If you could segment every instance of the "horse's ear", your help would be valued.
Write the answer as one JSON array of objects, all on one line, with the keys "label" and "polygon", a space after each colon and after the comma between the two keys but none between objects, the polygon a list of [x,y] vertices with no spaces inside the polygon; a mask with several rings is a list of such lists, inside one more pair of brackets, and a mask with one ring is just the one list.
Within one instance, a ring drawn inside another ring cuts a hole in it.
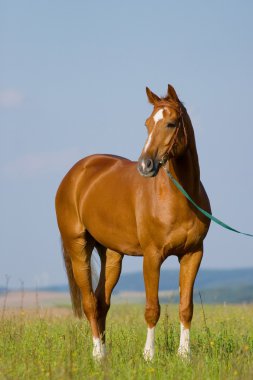
[{"label": "horse's ear", "polygon": [[161,100],[158,96],[151,91],[148,87],[146,87],[146,91],[149,102],[154,105],[157,102]]},{"label": "horse's ear", "polygon": [[179,99],[175,90],[173,86],[169,84],[168,83],[167,97],[168,99],[172,99],[176,101],[179,101]]}]

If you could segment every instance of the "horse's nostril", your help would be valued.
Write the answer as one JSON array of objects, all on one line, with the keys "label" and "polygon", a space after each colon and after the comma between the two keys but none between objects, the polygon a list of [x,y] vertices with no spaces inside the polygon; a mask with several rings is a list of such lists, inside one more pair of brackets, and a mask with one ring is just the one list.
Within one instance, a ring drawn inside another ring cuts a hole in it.
[{"label": "horse's nostril", "polygon": [[150,172],[153,168],[153,161],[151,159],[147,159],[146,162],[146,167]]},{"label": "horse's nostril", "polygon": [[150,158],[140,158],[138,162],[138,167],[137,165],[138,170],[141,175],[149,177],[149,176],[153,176],[155,167],[155,161],[154,161]]}]

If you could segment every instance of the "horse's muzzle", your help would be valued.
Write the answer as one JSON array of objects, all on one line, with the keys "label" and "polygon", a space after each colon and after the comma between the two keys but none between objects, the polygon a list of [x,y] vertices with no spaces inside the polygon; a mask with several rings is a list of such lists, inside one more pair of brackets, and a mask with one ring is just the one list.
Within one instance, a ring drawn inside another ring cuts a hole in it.
[{"label": "horse's muzzle", "polygon": [[157,174],[159,166],[155,161],[148,157],[149,158],[140,158],[138,161],[138,165],[137,167],[140,174],[145,177],[153,177]]}]

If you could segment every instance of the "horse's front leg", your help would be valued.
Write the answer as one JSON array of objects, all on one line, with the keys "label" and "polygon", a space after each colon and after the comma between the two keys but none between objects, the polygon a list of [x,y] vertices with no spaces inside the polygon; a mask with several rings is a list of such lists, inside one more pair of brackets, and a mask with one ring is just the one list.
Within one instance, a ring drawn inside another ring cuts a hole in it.
[{"label": "horse's front leg", "polygon": [[143,355],[145,360],[152,360],[154,355],[155,327],[159,319],[160,315],[160,308],[158,295],[160,272],[161,262],[160,258],[155,256],[153,251],[153,255],[144,255],[143,268],[144,281],[145,285],[146,294],[146,298],[145,319],[147,323],[147,336],[146,343],[144,349]]},{"label": "horse's front leg", "polygon": [[193,289],[196,276],[202,259],[203,253],[203,249],[199,249],[201,250],[195,252],[186,254],[180,258],[180,270],[179,287],[180,299],[179,314],[181,331],[180,338],[180,342],[178,351],[178,355],[184,358],[188,358],[190,354],[190,330],[191,322],[193,314]]}]

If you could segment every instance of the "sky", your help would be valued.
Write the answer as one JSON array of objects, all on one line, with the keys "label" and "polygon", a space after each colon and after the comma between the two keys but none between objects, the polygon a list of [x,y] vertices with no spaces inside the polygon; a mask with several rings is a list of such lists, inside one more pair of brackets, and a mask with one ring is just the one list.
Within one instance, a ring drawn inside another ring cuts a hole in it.
[{"label": "sky", "polygon": [[[157,95],[165,95],[168,83],[172,84],[186,107],[194,126],[201,171],[201,178],[211,201],[213,214],[239,230],[253,233],[253,202],[252,147],[253,133],[252,110],[253,88],[253,27],[252,23],[253,5],[252,1],[158,1],[76,1],[57,0],[51,1],[0,1],[0,236],[0,286],[5,285],[6,275],[10,277],[10,286],[18,286],[22,282],[28,287],[66,283],[60,248],[60,239],[54,209],[54,198],[61,179],[77,160],[92,153],[111,153],[137,160],[146,139],[145,120],[152,110],[146,98],[145,87],[149,86]],[[205,242],[205,253],[202,268],[240,268],[253,266],[253,239],[232,233],[212,224]],[[142,270],[142,259],[124,257],[123,272]],[[179,267],[176,258],[171,257],[164,263],[163,268]]]}]

